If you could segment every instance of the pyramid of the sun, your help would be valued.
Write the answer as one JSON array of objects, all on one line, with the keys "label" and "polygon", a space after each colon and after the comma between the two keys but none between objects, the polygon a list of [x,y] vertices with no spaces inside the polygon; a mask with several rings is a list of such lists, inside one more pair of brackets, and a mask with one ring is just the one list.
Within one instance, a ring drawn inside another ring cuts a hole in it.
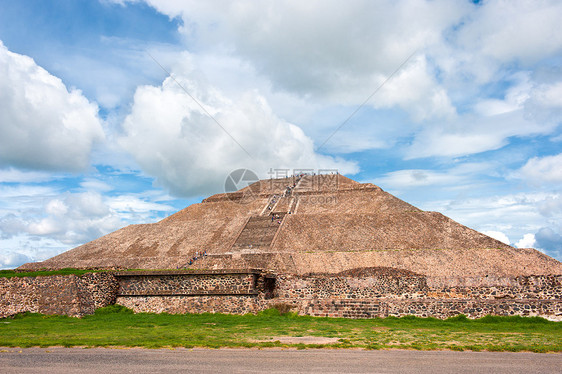
[{"label": "pyramid of the sun", "polygon": [[[27,269],[72,267],[80,268],[167,269],[187,268],[204,269],[229,269],[256,268],[294,274],[317,273],[336,273],[348,270],[367,267],[395,268],[433,276],[484,276],[489,274],[504,276],[562,274],[562,263],[535,250],[514,248],[462,225],[436,212],[423,211],[393,196],[373,184],[362,184],[337,174],[264,180],[233,193],[213,195],[200,203],[192,205],[157,223],[129,226],[42,262],[25,264],[21,268]],[[199,259],[190,265],[189,261],[199,252]]]}]

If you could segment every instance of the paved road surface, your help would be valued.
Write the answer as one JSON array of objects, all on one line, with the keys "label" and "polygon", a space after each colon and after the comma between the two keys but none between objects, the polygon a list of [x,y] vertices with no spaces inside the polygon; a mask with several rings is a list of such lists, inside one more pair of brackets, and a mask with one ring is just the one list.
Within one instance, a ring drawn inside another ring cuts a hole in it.
[{"label": "paved road surface", "polygon": [[31,348],[27,349],[11,348],[2,348],[0,352],[0,373],[40,373],[44,374],[55,373],[174,373],[178,372],[195,373],[318,373],[326,374],[337,373],[500,373],[562,373],[562,354],[505,353],[483,352],[456,352],[444,351],[440,352],[400,351],[327,350],[237,349],[185,349],[167,350],[131,349]]}]

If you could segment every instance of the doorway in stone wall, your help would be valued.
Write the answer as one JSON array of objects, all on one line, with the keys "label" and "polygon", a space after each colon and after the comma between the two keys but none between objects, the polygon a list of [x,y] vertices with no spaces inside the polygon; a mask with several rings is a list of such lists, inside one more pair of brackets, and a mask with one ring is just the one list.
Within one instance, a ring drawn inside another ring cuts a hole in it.
[{"label": "doorway in stone wall", "polygon": [[274,298],[274,294],[276,282],[276,278],[272,277],[265,277],[264,280],[264,286],[265,298],[268,299]]}]

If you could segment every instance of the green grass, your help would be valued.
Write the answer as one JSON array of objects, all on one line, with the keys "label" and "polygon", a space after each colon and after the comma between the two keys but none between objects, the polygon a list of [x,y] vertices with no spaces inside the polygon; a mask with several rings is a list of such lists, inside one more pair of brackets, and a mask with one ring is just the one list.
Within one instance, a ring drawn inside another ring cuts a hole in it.
[{"label": "green grass", "polygon": [[[29,271],[7,270],[0,270],[0,278],[23,277],[51,276],[56,275],[82,275],[87,273],[102,272],[107,272],[115,270],[91,269],[84,269],[66,268],[56,270],[47,270]],[[124,270],[118,270],[121,272],[125,271],[129,272],[146,271],[157,271],[161,272],[172,271],[178,270],[179,269],[159,269],[155,270],[145,269],[128,269]],[[187,269],[183,268],[179,270],[193,272],[201,271],[203,269]]]},{"label": "green grass", "polygon": [[0,278],[23,277],[50,276],[57,275],[82,275],[88,273],[103,271],[104,270],[89,270],[69,268],[62,268],[64,269],[50,271],[50,270],[27,271],[5,270],[0,270]]},{"label": "green grass", "polygon": [[[459,317],[443,320],[411,317],[355,320],[339,318],[323,318],[288,314],[282,315],[275,309],[267,310],[256,315],[194,314],[179,315],[135,313],[123,307],[115,305],[98,309],[94,315],[78,318],[27,313],[0,320],[0,346],[13,347],[84,346],[89,347],[116,346],[156,348],[167,347],[273,347],[318,348],[410,349],[425,350],[447,349],[452,350],[562,352],[562,323],[551,322],[540,318],[508,317],[486,317],[476,320]],[[336,342],[326,344],[280,343],[287,337],[304,337],[309,336],[337,338]]]}]

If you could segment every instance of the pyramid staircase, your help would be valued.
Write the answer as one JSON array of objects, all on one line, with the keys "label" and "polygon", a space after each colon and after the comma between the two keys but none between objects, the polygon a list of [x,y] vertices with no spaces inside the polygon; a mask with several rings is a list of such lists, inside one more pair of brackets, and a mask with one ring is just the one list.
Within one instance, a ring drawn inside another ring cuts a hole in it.
[{"label": "pyramid staircase", "polygon": [[246,224],[238,236],[231,249],[233,250],[254,249],[268,248],[271,244],[276,234],[280,227],[285,215],[284,213],[279,213],[279,218],[272,220],[272,216],[254,216],[249,218]]},{"label": "pyramid staircase", "polygon": [[288,197],[281,197],[273,209],[273,214],[277,214],[280,215],[289,212],[295,198],[290,196],[286,196]]}]

